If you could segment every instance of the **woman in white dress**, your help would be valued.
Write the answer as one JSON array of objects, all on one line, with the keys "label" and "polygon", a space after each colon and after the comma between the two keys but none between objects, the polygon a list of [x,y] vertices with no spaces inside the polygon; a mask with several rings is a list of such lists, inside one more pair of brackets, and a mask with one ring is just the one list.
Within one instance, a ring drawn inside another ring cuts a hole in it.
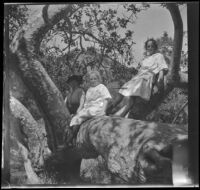
[{"label": "woman in white dress", "polygon": [[112,98],[106,86],[101,83],[101,77],[98,71],[90,71],[89,76],[90,86],[86,93],[85,100],[84,104],[83,104],[82,108],[80,108],[76,115],[71,119],[69,130],[66,130],[66,137],[65,142],[68,144],[75,137],[78,132],[80,125],[86,120],[91,118],[95,116],[100,116],[105,115],[105,111],[107,106],[108,100]]},{"label": "woman in white dress", "polygon": [[126,97],[130,97],[128,102],[124,110],[121,114],[122,117],[126,116],[130,109],[132,107],[135,100],[135,97],[139,97],[143,99],[144,100],[149,101],[152,93],[153,85],[156,83],[158,86],[164,84],[164,75],[168,69],[168,66],[163,55],[157,51],[158,49],[156,41],[153,39],[148,39],[145,43],[145,49],[147,54],[146,58],[142,61],[140,68],[137,74],[129,81],[123,85],[121,89],[120,89],[117,97],[112,103],[109,107],[107,113],[112,113],[112,109],[120,102],[121,102],[124,96]]}]

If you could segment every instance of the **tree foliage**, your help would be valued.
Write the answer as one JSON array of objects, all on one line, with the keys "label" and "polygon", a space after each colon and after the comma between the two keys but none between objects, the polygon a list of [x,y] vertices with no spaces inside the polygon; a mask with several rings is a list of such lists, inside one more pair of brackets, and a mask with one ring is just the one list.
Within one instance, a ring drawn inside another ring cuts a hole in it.
[{"label": "tree foliage", "polygon": [[[158,46],[159,51],[164,55],[168,64],[170,64],[173,51],[173,45],[174,41],[172,37],[170,37],[166,31],[164,31],[161,37],[156,39]],[[180,67],[180,71],[185,72],[187,73],[188,69],[188,52],[187,50],[185,51],[182,50],[181,52]],[[187,34],[185,30],[184,35],[186,35]],[[187,44],[188,43],[184,44],[187,45]]]},{"label": "tree foliage", "polygon": [[7,14],[9,22],[9,42],[11,42],[16,33],[23,25],[27,23],[28,15],[28,9],[26,5],[22,5],[12,4],[10,5],[6,5],[8,8],[8,14]]},{"label": "tree foliage", "polygon": [[[135,72],[134,68],[130,69],[122,64],[130,64],[133,59],[132,55],[130,54],[131,48],[134,44],[133,39],[133,33],[135,32],[127,29],[128,24],[135,21],[137,13],[148,8],[150,5],[143,3],[140,4],[126,3],[111,6],[107,8],[101,4],[96,4],[78,3],[72,5],[71,13],[66,17],[62,19],[51,29],[50,29],[42,40],[40,48],[40,53],[43,65],[63,95],[67,87],[66,82],[69,75],[76,74],[80,74],[85,75],[89,69],[98,68],[103,77],[105,85],[111,81],[124,79],[123,81],[129,80]],[[20,9],[20,14],[17,18],[25,21],[25,9]],[[121,14],[120,11],[129,13],[128,16]],[[46,13],[43,10],[44,19],[49,20],[45,17]],[[15,32],[11,30],[11,34],[14,36]]]},{"label": "tree foliage", "polygon": [[[70,53],[72,49],[78,48],[78,49],[83,51],[89,46],[94,47],[102,56],[107,55],[112,58],[120,62],[125,61],[126,63],[130,62],[132,58],[130,56],[131,47],[134,45],[133,39],[133,35],[134,31],[128,30],[127,27],[129,23],[133,23],[135,21],[137,13],[145,9],[149,6],[145,4],[137,4],[131,3],[119,4],[106,7],[105,5],[101,4],[84,4],[73,4],[74,8],[71,15],[67,18],[63,19],[51,30],[47,33],[46,37],[43,41],[42,45],[42,49],[43,53],[55,52],[60,55],[64,53]],[[45,47],[55,36],[59,36],[62,47],[60,48],[54,44],[53,46]],[[122,15],[125,10],[128,16]],[[83,44],[88,44],[86,46]]]},{"label": "tree foliage", "polygon": [[86,51],[82,52],[78,50],[71,51],[70,53],[58,57],[54,55],[48,55],[42,58],[42,62],[44,67],[47,71],[49,75],[63,95],[65,97],[65,92],[68,88],[67,81],[68,77],[74,74],[83,75],[84,79],[83,87],[86,91],[88,87],[87,78],[87,71],[94,69],[98,69],[102,77],[104,85],[106,85],[113,81],[120,81],[122,85],[126,81],[130,80],[133,75],[137,73],[135,68],[129,68],[121,64],[115,60],[113,60],[105,55],[102,59],[102,55],[95,51],[94,47],[89,47]]},{"label": "tree foliage", "polygon": [[173,39],[170,37],[169,36],[167,32],[165,31],[164,31],[161,37],[156,40],[157,41],[158,47],[159,49],[163,47],[172,47],[173,45]]},{"label": "tree foliage", "polygon": [[[151,114],[147,116],[147,120],[152,121],[156,121],[166,123],[186,124],[188,123],[188,105],[187,107],[188,99],[188,92],[185,90],[177,88],[175,88],[166,98],[158,108],[154,110]],[[184,107],[182,106],[185,105]]]}]

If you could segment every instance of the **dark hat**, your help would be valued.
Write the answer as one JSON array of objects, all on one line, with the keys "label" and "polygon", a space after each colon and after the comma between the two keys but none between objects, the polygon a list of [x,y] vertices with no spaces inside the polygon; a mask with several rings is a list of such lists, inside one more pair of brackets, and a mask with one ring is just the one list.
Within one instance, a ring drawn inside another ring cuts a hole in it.
[{"label": "dark hat", "polygon": [[69,77],[67,81],[67,83],[74,81],[78,82],[80,85],[83,81],[83,77],[80,75],[73,75]]}]

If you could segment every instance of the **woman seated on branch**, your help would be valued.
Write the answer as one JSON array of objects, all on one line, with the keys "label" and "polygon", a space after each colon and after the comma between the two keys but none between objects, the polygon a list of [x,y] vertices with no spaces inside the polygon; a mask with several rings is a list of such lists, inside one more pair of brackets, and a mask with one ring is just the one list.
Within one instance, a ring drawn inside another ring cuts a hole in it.
[{"label": "woman seated on branch", "polygon": [[112,98],[106,86],[101,83],[102,80],[100,75],[98,71],[92,71],[87,75],[89,76],[89,80],[90,86],[86,93],[85,101],[84,103],[77,112],[77,114],[73,117],[71,121],[70,126],[65,132],[65,142],[67,146],[71,143],[72,143],[73,138],[75,138],[77,134],[81,124],[86,120],[87,120],[95,116],[100,116],[105,115],[105,111],[107,106],[108,100]]},{"label": "woman seated on branch", "polygon": [[124,97],[129,97],[128,102],[125,108],[121,114],[120,116],[125,117],[133,105],[136,97],[139,97],[146,101],[149,101],[151,97],[153,89],[154,89],[155,85],[158,87],[157,90],[163,90],[164,84],[164,76],[168,70],[168,67],[164,57],[161,53],[158,52],[158,48],[157,44],[155,40],[151,38],[152,39],[148,39],[145,43],[145,48],[147,56],[145,58],[141,63],[140,67],[137,74],[129,81],[123,85],[118,94],[116,98],[108,107],[107,112],[107,114],[113,114],[113,108],[115,108],[117,104],[121,102]]}]

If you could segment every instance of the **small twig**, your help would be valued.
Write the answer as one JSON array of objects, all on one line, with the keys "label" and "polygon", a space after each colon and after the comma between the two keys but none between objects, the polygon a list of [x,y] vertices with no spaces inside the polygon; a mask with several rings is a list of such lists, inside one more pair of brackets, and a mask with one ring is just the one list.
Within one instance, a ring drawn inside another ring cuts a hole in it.
[{"label": "small twig", "polygon": [[83,50],[77,54],[75,59],[73,63],[73,66],[75,64],[79,57],[84,51]]},{"label": "small twig", "polygon": [[128,88],[120,87],[110,87],[110,89],[126,89]]},{"label": "small twig", "polygon": [[83,53],[84,49],[82,43],[82,36],[80,34],[79,39],[80,40],[79,43],[82,51]]},{"label": "small twig", "polygon": [[172,124],[174,124],[178,117],[181,112],[188,103],[188,102],[189,101],[185,102],[175,117],[172,122]]}]

